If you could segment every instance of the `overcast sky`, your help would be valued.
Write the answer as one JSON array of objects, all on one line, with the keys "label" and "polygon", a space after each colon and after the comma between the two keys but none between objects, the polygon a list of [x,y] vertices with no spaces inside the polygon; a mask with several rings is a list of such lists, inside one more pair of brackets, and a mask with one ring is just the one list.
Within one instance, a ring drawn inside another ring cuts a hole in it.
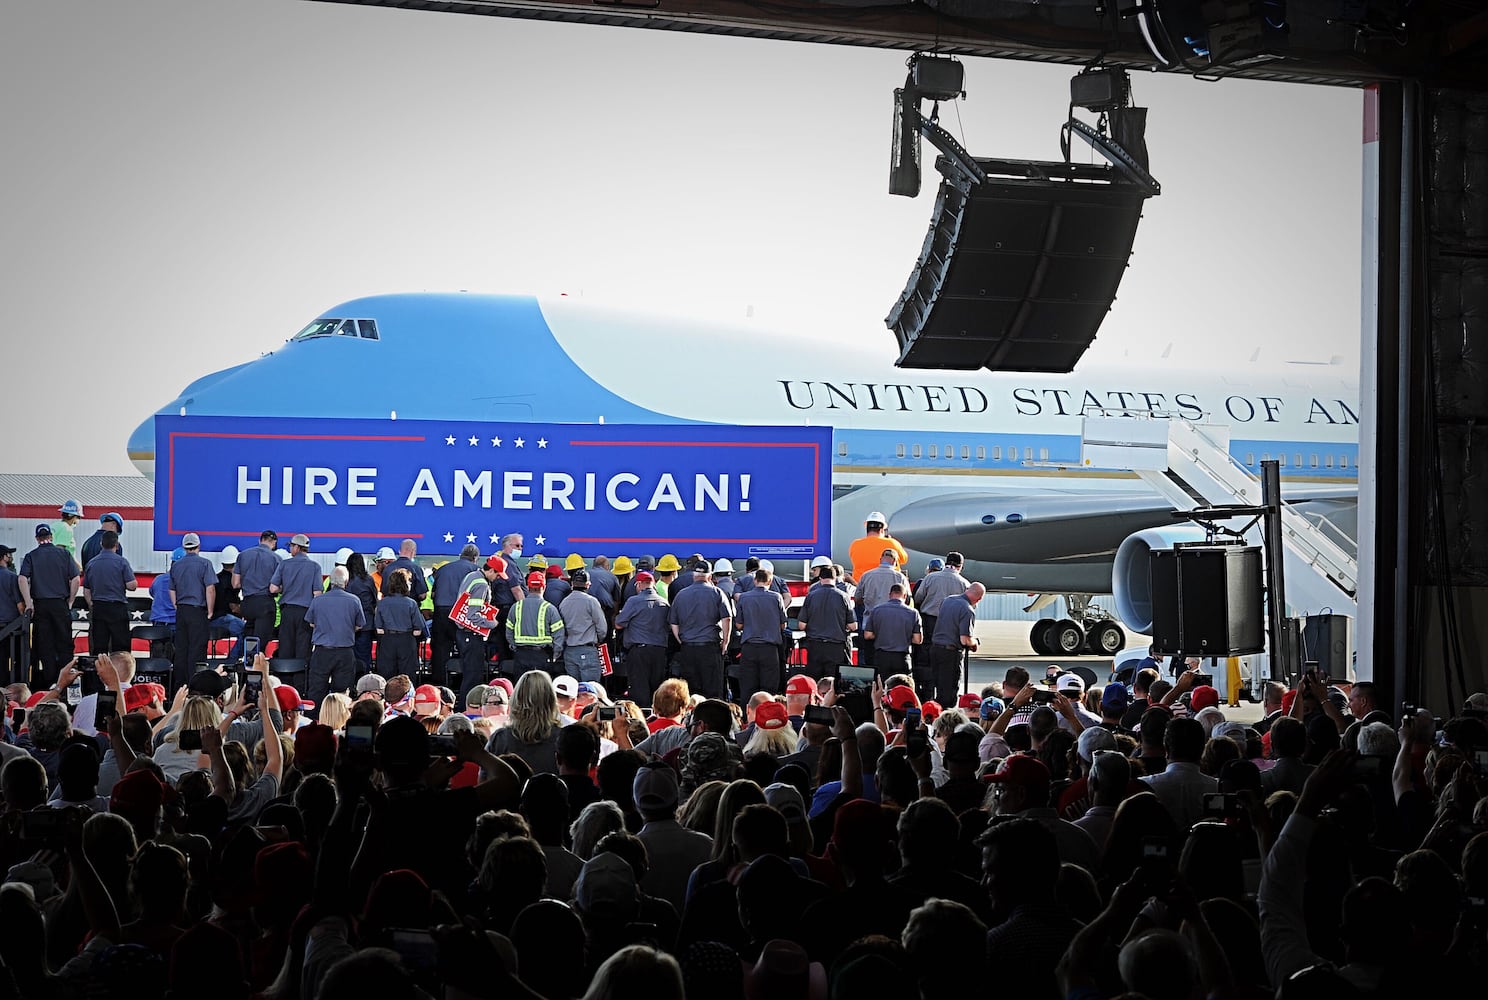
[{"label": "overcast sky", "polygon": [[[11,429],[0,448],[5,472],[130,474],[124,442],[135,425],[196,377],[269,351],[330,305],[362,294],[415,290],[566,292],[595,301],[751,322],[894,355],[883,318],[902,289],[926,232],[937,180],[929,147],[924,191],[915,201],[886,194],[893,90],[903,79],[905,53],[276,0],[0,0],[0,219],[0,314]],[[1133,82],[1138,103],[1150,106],[1148,148],[1164,194],[1150,202],[1118,301],[1086,360],[1191,365],[1309,360],[1359,353],[1361,95],[1355,90],[1141,75]],[[973,59],[965,67],[968,99],[941,116],[976,155],[1056,159],[1071,68]],[[457,373],[434,368],[418,377],[430,392]],[[307,386],[307,391],[384,391],[372,386]],[[727,372],[698,372],[727,394]]]}]

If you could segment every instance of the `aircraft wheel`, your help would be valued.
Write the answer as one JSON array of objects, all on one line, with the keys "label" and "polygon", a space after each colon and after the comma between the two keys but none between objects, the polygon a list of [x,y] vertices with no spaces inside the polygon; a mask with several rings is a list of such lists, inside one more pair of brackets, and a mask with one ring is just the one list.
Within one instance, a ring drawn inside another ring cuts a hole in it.
[{"label": "aircraft wheel", "polygon": [[1104,621],[1095,625],[1088,634],[1086,645],[1087,650],[1094,655],[1111,656],[1120,651],[1125,644],[1126,637],[1123,629],[1113,621]]},{"label": "aircraft wheel", "polygon": [[1046,634],[1049,628],[1055,624],[1053,619],[1043,618],[1035,622],[1030,631],[1029,641],[1035,654],[1041,656],[1050,655],[1051,650],[1047,642]]},{"label": "aircraft wheel", "polygon": [[1086,637],[1079,624],[1068,618],[1054,623],[1048,632],[1048,643],[1052,654],[1067,656],[1079,654],[1083,649]]}]

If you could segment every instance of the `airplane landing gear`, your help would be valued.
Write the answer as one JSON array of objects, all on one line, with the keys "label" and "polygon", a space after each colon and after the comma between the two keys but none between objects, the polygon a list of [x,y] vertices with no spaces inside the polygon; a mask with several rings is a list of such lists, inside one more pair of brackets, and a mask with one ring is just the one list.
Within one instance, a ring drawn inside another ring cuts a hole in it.
[{"label": "airplane landing gear", "polygon": [[1089,603],[1089,595],[1064,595],[1070,617],[1062,619],[1043,618],[1033,623],[1028,636],[1035,655],[1044,656],[1071,656],[1085,654],[1113,657],[1126,643],[1126,633],[1119,623],[1100,608]]}]

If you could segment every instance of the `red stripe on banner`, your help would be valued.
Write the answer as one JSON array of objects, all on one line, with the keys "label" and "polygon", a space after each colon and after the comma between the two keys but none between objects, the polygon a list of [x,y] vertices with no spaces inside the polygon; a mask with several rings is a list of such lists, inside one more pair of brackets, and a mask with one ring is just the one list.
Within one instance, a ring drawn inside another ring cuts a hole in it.
[{"label": "red stripe on banner", "polygon": [[[60,513],[56,505],[36,504],[0,504],[0,517],[45,520],[57,519]],[[108,513],[118,513],[127,521],[151,521],[154,516],[154,507],[132,507],[128,506],[106,507],[100,505],[94,508],[101,514]],[[79,532],[90,522],[97,526],[96,518],[88,517],[78,525]]]}]

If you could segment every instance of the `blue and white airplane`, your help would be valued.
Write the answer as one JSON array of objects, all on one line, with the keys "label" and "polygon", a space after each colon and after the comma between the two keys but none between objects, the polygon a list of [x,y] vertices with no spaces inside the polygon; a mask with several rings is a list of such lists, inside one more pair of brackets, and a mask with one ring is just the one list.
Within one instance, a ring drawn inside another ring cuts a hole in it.
[{"label": "blue and white airplane", "polygon": [[[1110,593],[1114,551],[1132,532],[1172,523],[1171,508],[1131,474],[1080,468],[1081,413],[1104,409],[1142,410],[1230,424],[1232,459],[1255,472],[1264,459],[1280,458],[1287,496],[1300,510],[1356,535],[1358,382],[1328,365],[1292,365],[1263,372],[1089,367],[1069,375],[901,370],[877,342],[863,350],[771,335],[754,328],[705,326],[599,308],[574,300],[452,293],[373,296],[336,305],[271,354],[195,380],[156,413],[237,416],[359,417],[593,423],[690,423],[821,424],[834,428],[834,550],[845,554],[870,510],[887,513],[891,532],[912,551],[914,568],[954,548],[967,556],[967,575],[998,591],[1070,596],[1070,607],[1081,611],[1088,595]],[[129,441],[130,459],[153,480],[154,417],[137,427]],[[1097,646],[1116,649],[1122,637],[1107,630]],[[416,383],[409,372],[436,372]]]}]

